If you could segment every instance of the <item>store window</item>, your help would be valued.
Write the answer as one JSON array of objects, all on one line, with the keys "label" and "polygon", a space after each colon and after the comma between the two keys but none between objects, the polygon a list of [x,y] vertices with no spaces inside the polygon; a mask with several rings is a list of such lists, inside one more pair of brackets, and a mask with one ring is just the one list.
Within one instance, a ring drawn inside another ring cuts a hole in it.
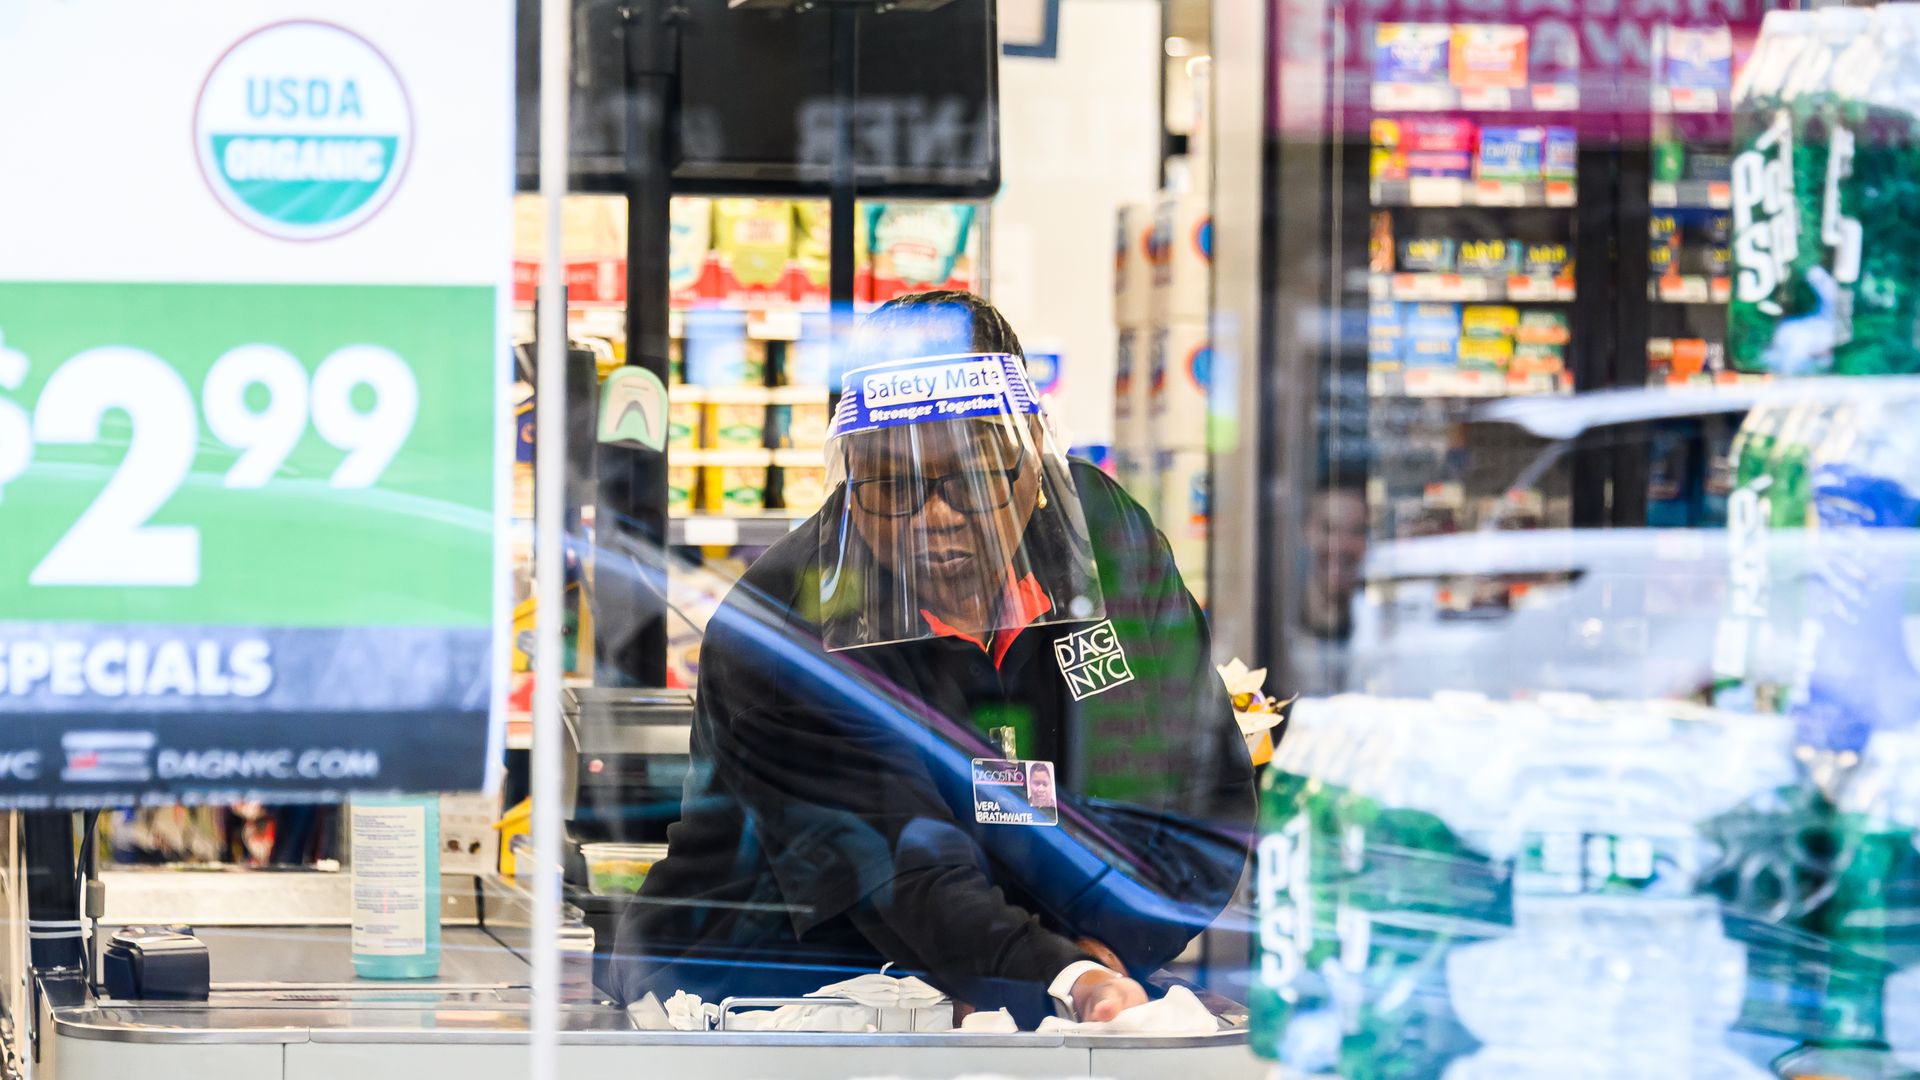
[{"label": "store window", "polygon": [[[7,809],[5,1071],[81,1077],[184,1067],[266,1076],[400,1070],[848,1076],[938,1070],[1091,1076],[1174,1058],[1209,1076],[1261,1074],[1246,1030],[1257,771],[1279,720],[1245,619],[1236,642],[1213,631],[1213,599],[1253,579],[1212,554],[1212,10],[1188,1],[679,4],[532,1],[202,12],[31,1],[0,15],[4,100],[60,103],[5,112],[7,142],[67,162],[82,144],[119,146],[152,186],[143,202],[47,167],[9,172],[0,294],[0,611],[0,802]],[[102,108],[103,72],[137,91]]]},{"label": "store window", "polygon": [[22,0],[0,12],[0,229],[0,1072],[73,1078],[194,1069],[267,1077],[418,1072],[766,1076],[1904,1076],[1920,1068],[1913,530],[1920,520],[1910,149],[1920,25],[1906,6],[1325,4],[1247,0],[683,0],[470,0],[184,12],[133,0]]}]

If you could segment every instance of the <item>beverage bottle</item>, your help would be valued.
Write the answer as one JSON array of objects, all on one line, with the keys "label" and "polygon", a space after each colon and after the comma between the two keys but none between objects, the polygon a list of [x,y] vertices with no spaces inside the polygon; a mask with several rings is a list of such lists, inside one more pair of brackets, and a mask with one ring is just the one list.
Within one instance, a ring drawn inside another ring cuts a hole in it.
[{"label": "beverage bottle", "polygon": [[1812,461],[1817,449],[1826,441],[1838,407],[1830,401],[1811,400],[1798,403],[1788,411],[1774,442],[1766,470],[1768,515],[1766,524],[1767,578],[1764,624],[1757,630],[1751,650],[1751,677],[1759,710],[1778,714],[1788,711],[1789,692],[1795,684],[1809,576],[1813,569],[1811,526],[1813,522]]},{"label": "beverage bottle", "polygon": [[[1797,182],[1807,161],[1797,150],[1798,134],[1792,106],[1796,70],[1820,49],[1820,19],[1814,12],[1768,11],[1754,53],[1736,81],[1733,92],[1732,238],[1734,279],[1727,340],[1729,364],[1741,371],[1764,371],[1779,358],[1774,337],[1785,320],[1818,313],[1817,299],[1804,286],[1802,250],[1814,247],[1803,234]],[[1818,348],[1817,333],[1805,332],[1809,341],[1795,347],[1796,353]]]},{"label": "beverage bottle", "polygon": [[1719,623],[1714,647],[1712,700],[1718,707],[1751,713],[1756,709],[1755,654],[1762,635],[1768,631],[1772,568],[1770,545],[1772,477],[1769,471],[1775,442],[1790,410],[1784,404],[1763,402],[1750,411],[1735,437],[1730,450],[1732,461],[1732,488],[1727,498],[1726,528],[1729,562],[1728,606]]},{"label": "beverage bottle", "polygon": [[1914,582],[1920,579],[1920,562],[1913,557],[1913,530],[1920,527],[1920,398],[1864,398],[1853,406],[1847,423],[1824,449],[1812,483],[1818,526],[1817,566],[1811,578],[1808,620],[1800,636],[1809,669],[1795,711],[1801,720],[1802,738],[1818,749],[1861,753],[1876,729],[1909,729],[1920,716],[1920,675],[1905,639],[1914,607]]},{"label": "beverage bottle", "polygon": [[1258,923],[1250,994],[1250,1038],[1255,1052],[1301,1072],[1368,1078],[1442,1074],[1450,1061],[1470,1053],[1474,1042],[1454,1014],[1445,988],[1444,954],[1455,945],[1500,933],[1512,921],[1508,874],[1433,812],[1406,803],[1433,801],[1419,794],[1439,783],[1455,793],[1465,781],[1463,762],[1434,764],[1435,756],[1401,752],[1433,711],[1426,703],[1357,698],[1349,715],[1323,701],[1306,701],[1297,706],[1288,736],[1262,778],[1254,885]]},{"label": "beverage bottle", "polygon": [[1852,157],[1849,168],[1835,180],[1840,215],[1868,224],[1863,236],[1852,300],[1851,338],[1836,349],[1833,370],[1843,374],[1920,373],[1920,4],[1881,4],[1867,33],[1879,44],[1868,62],[1850,63],[1841,84]]}]

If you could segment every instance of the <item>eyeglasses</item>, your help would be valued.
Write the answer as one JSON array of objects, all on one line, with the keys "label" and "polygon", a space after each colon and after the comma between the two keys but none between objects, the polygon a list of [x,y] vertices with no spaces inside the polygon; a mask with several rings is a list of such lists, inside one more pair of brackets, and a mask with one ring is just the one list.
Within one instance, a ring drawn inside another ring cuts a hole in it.
[{"label": "eyeglasses", "polygon": [[963,513],[978,514],[1004,508],[1011,502],[1014,488],[1024,468],[1024,452],[1011,468],[1000,470],[977,469],[965,470],[936,477],[907,476],[874,478],[850,481],[848,486],[859,509],[874,516],[905,517],[917,514],[936,491],[951,508]]}]

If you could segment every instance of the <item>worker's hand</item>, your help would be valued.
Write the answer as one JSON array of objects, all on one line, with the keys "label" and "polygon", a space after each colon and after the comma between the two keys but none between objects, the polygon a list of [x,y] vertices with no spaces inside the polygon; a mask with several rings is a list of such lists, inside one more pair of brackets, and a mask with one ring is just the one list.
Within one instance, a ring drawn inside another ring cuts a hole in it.
[{"label": "worker's hand", "polygon": [[1125,1010],[1146,1003],[1147,997],[1143,987],[1133,979],[1106,971],[1087,971],[1074,984],[1071,993],[1076,1018],[1084,1022],[1102,1022],[1111,1020]]},{"label": "worker's hand", "polygon": [[1115,972],[1123,973],[1127,970],[1126,966],[1112,949],[1097,939],[1090,937],[1082,937],[1076,940],[1075,944],[1092,959]]}]

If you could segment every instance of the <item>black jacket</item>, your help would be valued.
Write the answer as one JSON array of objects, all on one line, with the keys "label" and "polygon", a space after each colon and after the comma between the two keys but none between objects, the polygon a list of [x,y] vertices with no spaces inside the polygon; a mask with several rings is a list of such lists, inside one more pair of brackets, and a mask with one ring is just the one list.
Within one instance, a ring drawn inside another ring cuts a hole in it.
[{"label": "black jacket", "polygon": [[[1104,473],[1075,461],[1072,478],[1079,490],[1121,665],[1107,664],[1102,689],[1076,699],[1056,647],[1104,620],[1032,625],[1016,637],[1000,665],[970,641],[942,638],[828,654],[821,649],[817,623],[820,529],[838,513],[834,502],[759,558],[715,615],[703,644],[692,748],[695,763],[669,849],[621,924],[614,971],[624,999],[685,989],[712,1002],[731,995],[795,995],[890,962],[981,1008],[1010,1007],[1026,1026],[1051,1012],[1045,988],[1066,964],[1086,958],[1074,938],[1096,937],[1142,977],[1170,960],[1226,906],[1246,864],[1254,809],[1252,768],[1211,658],[1208,629],[1149,516]],[[983,732],[1004,724],[1021,731],[1020,757],[1056,762],[1061,818],[1057,827],[976,823],[969,760],[1000,757]]]}]

